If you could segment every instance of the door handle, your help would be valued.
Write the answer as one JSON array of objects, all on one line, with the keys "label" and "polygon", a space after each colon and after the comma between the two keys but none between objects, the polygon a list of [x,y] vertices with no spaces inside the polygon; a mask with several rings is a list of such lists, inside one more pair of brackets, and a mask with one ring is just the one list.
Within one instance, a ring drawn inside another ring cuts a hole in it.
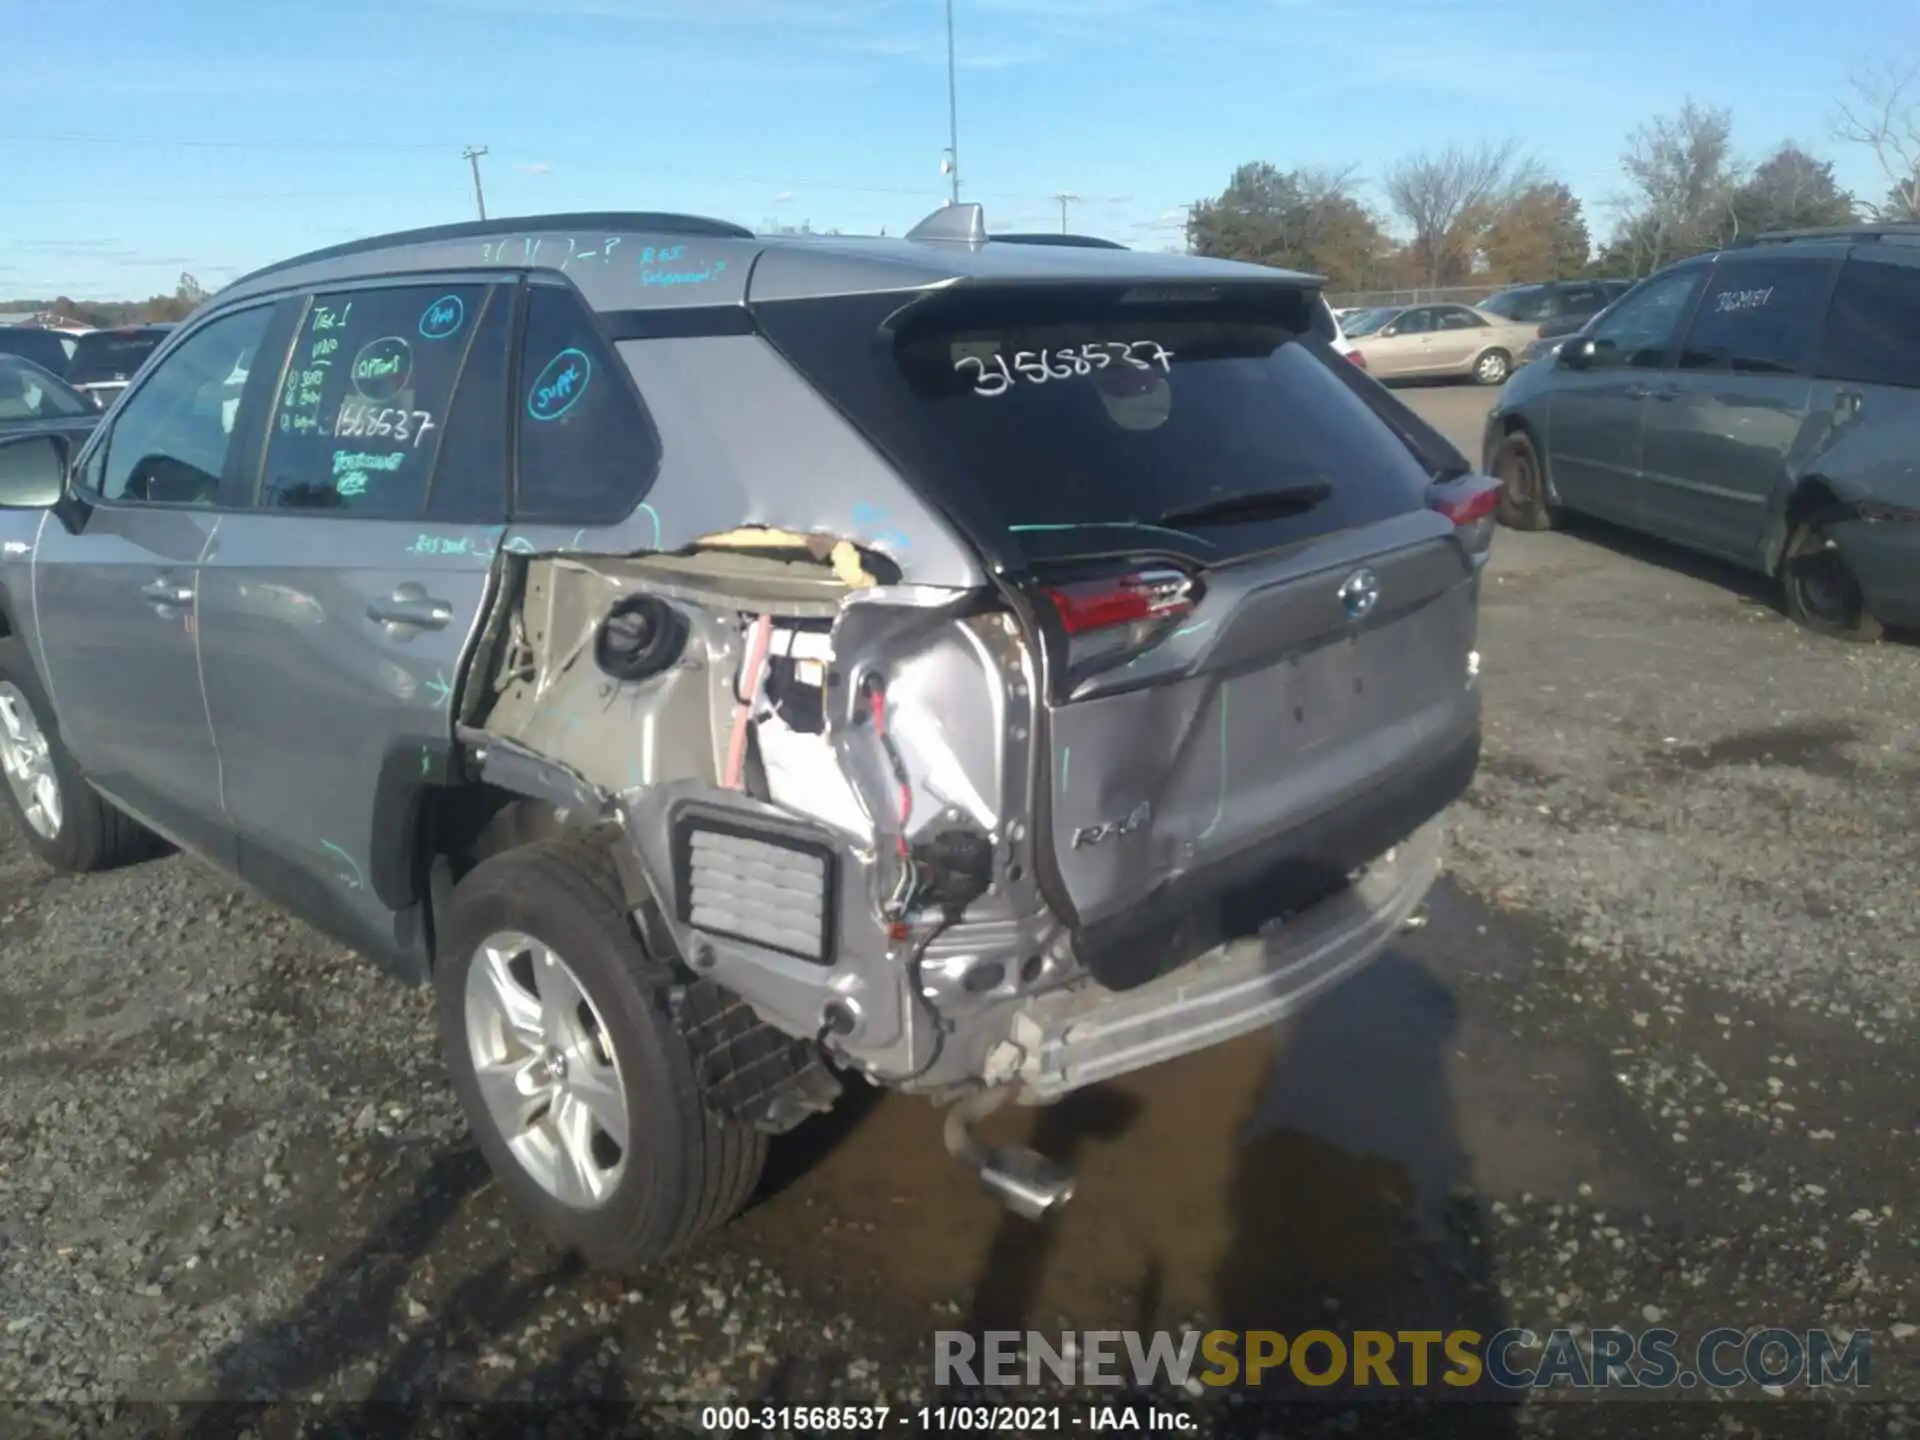
[{"label": "door handle", "polygon": [[195,597],[194,589],[163,578],[155,580],[143,586],[141,592],[143,596],[161,606],[176,608],[191,605]]},{"label": "door handle", "polygon": [[1862,393],[1842,390],[1835,395],[1833,405],[1837,418],[1842,422],[1849,422],[1858,418],[1862,412],[1864,399]]},{"label": "door handle", "polygon": [[1645,386],[1636,384],[1628,387],[1623,393],[1626,398],[1637,401],[1649,398],[1652,392]]},{"label": "door handle", "polygon": [[1671,401],[1679,397],[1680,391],[1676,388],[1668,388],[1664,387],[1647,392],[1650,398],[1660,401]]},{"label": "door handle", "polygon": [[372,602],[367,608],[368,617],[386,628],[390,634],[402,636],[411,631],[443,628],[451,622],[453,611],[450,603],[427,595],[416,586],[406,585],[396,590],[390,597]]}]

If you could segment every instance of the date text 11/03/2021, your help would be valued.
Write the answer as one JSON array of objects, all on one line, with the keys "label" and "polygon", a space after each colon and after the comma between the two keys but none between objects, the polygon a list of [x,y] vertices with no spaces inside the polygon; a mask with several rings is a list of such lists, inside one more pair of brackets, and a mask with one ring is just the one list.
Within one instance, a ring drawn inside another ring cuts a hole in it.
[{"label": "date text 11/03/2021", "polygon": [[1133,1404],[1045,1405],[967,1405],[911,1406],[704,1406],[699,1418],[702,1431],[717,1434],[736,1432],[878,1435],[893,1433],[937,1433],[1040,1434],[1078,1431],[1136,1433],[1142,1430],[1175,1433],[1197,1430],[1198,1419],[1183,1411]]}]

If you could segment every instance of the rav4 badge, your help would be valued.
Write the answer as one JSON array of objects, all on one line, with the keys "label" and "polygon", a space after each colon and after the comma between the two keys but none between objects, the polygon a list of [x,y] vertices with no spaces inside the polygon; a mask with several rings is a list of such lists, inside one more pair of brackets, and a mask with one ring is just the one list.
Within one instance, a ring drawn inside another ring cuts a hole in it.
[{"label": "rav4 badge", "polygon": [[1072,848],[1077,849],[1101,843],[1110,838],[1136,832],[1145,828],[1151,820],[1151,808],[1148,802],[1142,801],[1124,818],[1108,823],[1078,828],[1073,833],[1071,841]]}]

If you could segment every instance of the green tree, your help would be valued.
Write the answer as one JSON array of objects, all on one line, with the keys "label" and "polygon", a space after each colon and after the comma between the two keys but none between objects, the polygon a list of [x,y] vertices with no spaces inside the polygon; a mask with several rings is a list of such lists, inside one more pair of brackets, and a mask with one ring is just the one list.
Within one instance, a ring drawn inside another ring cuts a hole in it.
[{"label": "green tree", "polygon": [[1783,144],[1754,169],[1732,195],[1729,218],[1721,237],[1727,241],[1770,231],[1840,226],[1851,222],[1857,210],[1853,196],[1840,188],[1834,178],[1832,162],[1820,160],[1791,142]]},{"label": "green tree", "polygon": [[1239,166],[1220,197],[1194,205],[1188,224],[1189,249],[1196,254],[1298,270],[1326,277],[1330,290],[1361,288],[1373,278],[1389,245],[1375,218],[1355,195],[1352,171],[1281,170],[1263,161]]},{"label": "green tree", "polygon": [[1582,274],[1589,261],[1591,241],[1580,202],[1565,185],[1553,181],[1531,185],[1513,196],[1496,214],[1481,241],[1481,251],[1491,278],[1500,283],[1567,278]]}]

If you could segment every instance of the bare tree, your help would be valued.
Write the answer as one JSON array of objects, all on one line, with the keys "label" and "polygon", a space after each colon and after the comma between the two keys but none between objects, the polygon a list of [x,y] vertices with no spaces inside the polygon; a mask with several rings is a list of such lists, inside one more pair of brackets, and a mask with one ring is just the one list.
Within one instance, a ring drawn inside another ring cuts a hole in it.
[{"label": "bare tree", "polygon": [[1421,153],[1401,159],[1384,175],[1383,190],[1394,213],[1414,231],[1412,246],[1428,285],[1442,284],[1450,270],[1469,270],[1480,236],[1500,208],[1517,193],[1545,179],[1537,165],[1519,154],[1515,141],[1499,144],[1485,143],[1471,150],[1453,144],[1436,153]]},{"label": "bare tree", "polygon": [[1744,177],[1731,149],[1731,112],[1723,108],[1705,107],[1689,98],[1673,116],[1656,118],[1633,131],[1620,163],[1632,186],[1632,193],[1615,204],[1622,213],[1621,232],[1634,251],[1639,273],[1647,273],[1686,254],[1713,248],[1727,232],[1739,229],[1732,202]]},{"label": "bare tree", "polygon": [[1839,141],[1866,146],[1874,155],[1890,187],[1884,204],[1868,206],[1882,220],[1920,220],[1920,61],[1861,64],[1851,74],[1833,120],[1833,135]]}]

